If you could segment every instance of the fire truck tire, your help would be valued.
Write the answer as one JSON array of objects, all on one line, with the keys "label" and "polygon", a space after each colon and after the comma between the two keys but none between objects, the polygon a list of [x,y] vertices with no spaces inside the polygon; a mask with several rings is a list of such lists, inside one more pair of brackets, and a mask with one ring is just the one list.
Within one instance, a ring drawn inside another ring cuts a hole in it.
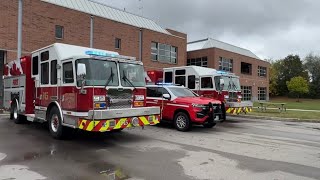
[{"label": "fire truck tire", "polygon": [[181,131],[185,132],[190,130],[192,125],[190,121],[189,115],[184,112],[178,112],[175,116],[174,120],[174,124],[175,128],[179,131]]},{"label": "fire truck tire", "polygon": [[53,138],[58,139],[64,139],[66,138],[68,133],[68,129],[62,125],[62,119],[59,111],[57,107],[53,107],[50,112],[49,116],[49,120],[48,121],[50,133],[53,137]]},{"label": "fire truck tire", "polygon": [[202,125],[206,128],[213,128],[216,124],[217,123],[209,122]]},{"label": "fire truck tire", "polygon": [[11,119],[15,122],[13,123],[20,124],[23,122],[23,119],[21,115],[19,115],[18,108],[18,106],[16,100],[14,100],[11,105],[11,109],[10,118]]}]

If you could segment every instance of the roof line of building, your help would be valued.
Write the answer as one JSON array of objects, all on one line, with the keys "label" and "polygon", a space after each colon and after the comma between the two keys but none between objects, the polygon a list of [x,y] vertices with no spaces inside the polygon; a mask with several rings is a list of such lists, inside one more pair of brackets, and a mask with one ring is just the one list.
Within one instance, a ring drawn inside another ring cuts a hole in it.
[{"label": "roof line of building", "polygon": [[[105,4],[101,2],[99,2],[95,0],[89,0],[87,1],[91,1],[91,2],[99,4],[105,6],[110,7],[110,8],[118,10],[132,15],[140,17],[146,19],[150,20],[154,22],[157,22],[155,21],[154,20],[147,17],[142,16],[131,12],[130,11],[126,11],[122,9],[112,6],[111,6],[107,4]],[[158,25],[160,26],[159,23]],[[161,27],[163,28],[162,25]]]}]

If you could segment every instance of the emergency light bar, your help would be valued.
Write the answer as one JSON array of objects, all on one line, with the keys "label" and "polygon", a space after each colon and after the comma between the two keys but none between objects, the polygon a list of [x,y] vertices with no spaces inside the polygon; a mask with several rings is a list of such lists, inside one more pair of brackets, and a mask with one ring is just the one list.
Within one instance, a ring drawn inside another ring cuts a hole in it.
[{"label": "emergency light bar", "polygon": [[90,51],[85,51],[86,56],[87,55],[94,56],[106,57],[113,58],[123,59],[130,60],[134,60],[135,62],[136,58],[135,57],[125,56],[120,55],[116,54],[109,53],[101,51],[97,51],[89,50]]}]

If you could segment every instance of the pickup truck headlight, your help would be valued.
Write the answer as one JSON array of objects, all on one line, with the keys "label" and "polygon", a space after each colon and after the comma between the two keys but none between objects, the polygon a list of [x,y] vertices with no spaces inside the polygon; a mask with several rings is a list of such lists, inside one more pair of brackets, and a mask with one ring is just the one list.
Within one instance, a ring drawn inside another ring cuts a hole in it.
[{"label": "pickup truck headlight", "polygon": [[224,99],[229,99],[229,95],[224,95]]},{"label": "pickup truck headlight", "polygon": [[100,101],[104,102],[106,99],[106,97],[105,96],[93,96],[94,103],[95,102],[102,102]]},{"label": "pickup truck headlight", "polygon": [[237,95],[238,99],[242,99],[242,95],[238,95],[238,97]]}]

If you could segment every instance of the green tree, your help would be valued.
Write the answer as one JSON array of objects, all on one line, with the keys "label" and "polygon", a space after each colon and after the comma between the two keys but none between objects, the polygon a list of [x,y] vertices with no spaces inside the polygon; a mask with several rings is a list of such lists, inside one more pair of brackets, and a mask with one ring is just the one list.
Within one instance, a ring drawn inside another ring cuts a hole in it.
[{"label": "green tree", "polygon": [[304,60],[305,62],[305,67],[309,73],[310,75],[310,97],[313,98],[320,98],[320,56],[314,55],[311,52],[309,55],[308,54]]},{"label": "green tree", "polygon": [[291,78],[295,77],[300,76],[306,80],[309,79],[308,76],[308,72],[306,71],[304,66],[299,56],[297,55],[289,55],[284,59],[279,61],[277,77],[277,88],[279,95],[288,95],[289,91],[286,82],[291,80]]},{"label": "green tree", "polygon": [[309,92],[309,90],[308,81],[304,78],[300,76],[296,77],[295,77],[291,79],[292,80],[286,82],[288,89],[290,92],[296,94],[298,97],[298,101],[299,103],[300,96],[303,94],[305,94]]},{"label": "green tree", "polygon": [[278,83],[277,79],[278,80],[280,64],[280,61],[269,61],[271,65],[270,67],[269,74],[269,91],[271,96],[275,96],[279,95],[278,88]]}]

